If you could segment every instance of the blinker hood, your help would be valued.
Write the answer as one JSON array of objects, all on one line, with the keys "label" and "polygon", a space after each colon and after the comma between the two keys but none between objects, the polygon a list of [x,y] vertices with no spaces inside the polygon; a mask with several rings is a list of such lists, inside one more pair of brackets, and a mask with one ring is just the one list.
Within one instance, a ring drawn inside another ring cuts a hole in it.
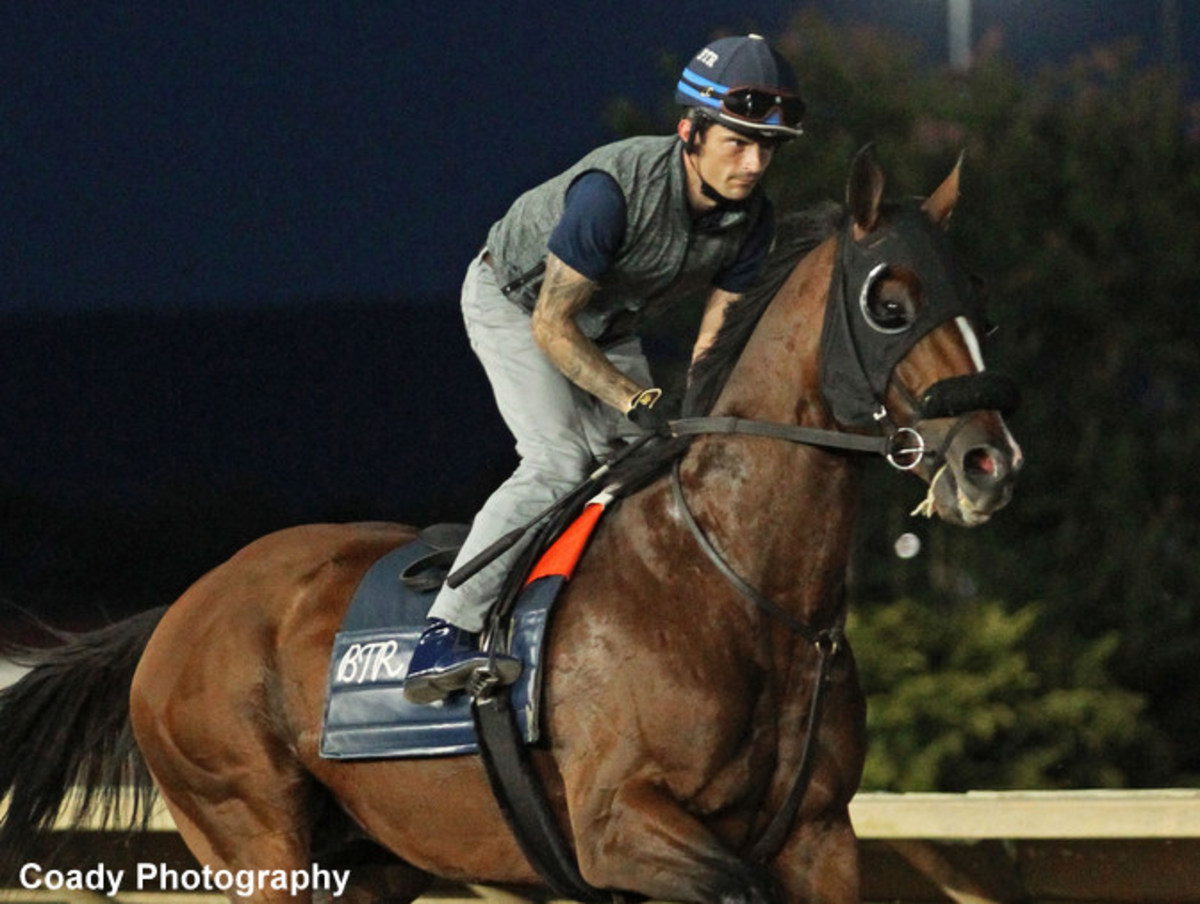
[{"label": "blinker hood", "polygon": [[[948,320],[964,315],[980,333],[985,319],[981,300],[968,276],[955,262],[941,227],[933,223],[917,203],[910,203],[892,213],[886,225],[869,234],[861,243],[854,241],[852,220],[848,217],[840,238],[820,345],[820,376],[824,400],[835,420],[846,426],[864,426],[873,424],[894,368],[921,338]],[[869,282],[884,267],[903,268],[920,279],[922,303],[911,325],[899,330],[885,332],[867,320],[861,301]]]}]

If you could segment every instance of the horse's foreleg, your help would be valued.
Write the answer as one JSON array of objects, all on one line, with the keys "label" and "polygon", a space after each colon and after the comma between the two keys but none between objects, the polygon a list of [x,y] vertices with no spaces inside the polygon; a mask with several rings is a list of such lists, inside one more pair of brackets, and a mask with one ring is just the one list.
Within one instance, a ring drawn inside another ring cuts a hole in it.
[{"label": "horse's foreleg", "polygon": [[857,841],[847,813],[843,811],[833,819],[803,821],[796,827],[773,863],[773,870],[779,883],[781,898],[788,904],[815,902],[822,904],[849,904],[860,900]]},{"label": "horse's foreleg", "polygon": [[737,857],[671,795],[650,781],[624,783],[616,792],[603,814],[572,808],[576,837],[589,839],[577,848],[581,873],[592,885],[641,893],[653,899],[692,902],[721,902],[725,904],[770,904],[777,899],[768,874]]}]

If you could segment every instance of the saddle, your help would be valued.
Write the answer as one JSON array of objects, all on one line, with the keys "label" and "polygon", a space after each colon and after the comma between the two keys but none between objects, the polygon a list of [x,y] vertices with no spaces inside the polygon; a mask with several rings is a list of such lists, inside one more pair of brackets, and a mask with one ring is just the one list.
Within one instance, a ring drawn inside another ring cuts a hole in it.
[{"label": "saddle", "polygon": [[515,570],[502,597],[491,635],[492,644],[501,640],[498,628],[507,624],[508,654],[521,658],[525,668],[513,686],[487,689],[473,697],[463,693],[433,704],[415,705],[403,699],[402,684],[427,613],[468,531],[464,525],[438,525],[422,530],[414,541],[384,556],[362,577],[332,651],[320,752],[326,758],[352,760],[481,754],[498,804],[528,859],[558,897],[585,902],[612,901],[612,896],[589,885],[579,873],[573,852],[563,836],[527,749],[540,738],[540,691],[543,672],[543,646],[553,604],[573,571],[609,499],[591,501],[565,531],[543,528]]},{"label": "saddle", "polygon": [[[462,693],[440,703],[419,706],[403,699],[402,687],[412,653],[425,625],[427,613],[469,530],[466,525],[440,524],[422,529],[414,541],[385,555],[368,570],[357,587],[334,644],[330,664],[320,753],[330,759],[375,759],[460,755],[480,752],[470,696]],[[507,692],[522,742],[535,744],[541,736],[540,691],[543,673],[543,646],[553,605],[575,566],[608,500],[601,498],[586,505],[576,519],[551,542],[542,534],[532,542],[537,555],[525,554],[526,568],[516,570],[510,605],[501,607],[502,630],[493,631],[492,643],[507,641],[506,653],[523,660],[523,673]]]}]

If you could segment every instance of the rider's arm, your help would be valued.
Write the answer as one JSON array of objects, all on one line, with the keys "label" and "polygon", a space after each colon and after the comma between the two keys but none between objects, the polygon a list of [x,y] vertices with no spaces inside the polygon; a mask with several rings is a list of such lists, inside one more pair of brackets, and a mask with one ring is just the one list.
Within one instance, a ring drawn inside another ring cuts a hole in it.
[{"label": "rider's arm", "polygon": [[574,318],[585,306],[618,252],[625,233],[626,212],[624,195],[615,180],[605,172],[591,171],[578,177],[567,192],[562,218],[549,238],[544,279],[533,314],[533,334],[540,347],[568,379],[605,403],[627,413],[632,400],[644,389],[613,366],[596,345],[577,328]]},{"label": "rider's arm", "polygon": [[720,288],[714,288],[709,295],[701,322],[697,338],[692,351],[692,362],[698,360],[711,346],[724,322],[729,307],[741,300],[743,294],[728,291]]},{"label": "rider's arm", "polygon": [[759,275],[774,239],[774,214],[769,202],[764,200],[760,215],[732,265],[717,275],[706,305],[692,355],[693,362],[700,358],[711,346],[724,322],[731,306],[737,303]]},{"label": "rider's arm", "polygon": [[548,253],[543,283],[532,316],[532,331],[537,344],[568,379],[605,403],[623,412],[628,411],[632,402],[644,389],[617,369],[600,350],[597,345],[579,330],[574,318],[584,307],[594,292],[597,284],[559,259],[554,253]]}]

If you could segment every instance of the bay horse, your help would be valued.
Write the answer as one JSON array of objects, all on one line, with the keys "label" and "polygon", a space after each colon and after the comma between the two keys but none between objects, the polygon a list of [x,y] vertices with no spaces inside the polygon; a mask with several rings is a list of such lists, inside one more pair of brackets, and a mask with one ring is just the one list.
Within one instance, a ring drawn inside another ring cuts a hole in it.
[{"label": "bay horse", "polygon": [[[752,319],[709,414],[724,424],[768,425],[768,430],[692,436],[672,471],[628,497],[603,520],[556,610],[548,641],[544,739],[531,754],[583,878],[594,887],[660,900],[738,904],[858,901],[857,846],[847,807],[859,784],[865,749],[865,703],[852,654],[840,631],[863,457],[836,445],[787,442],[765,432],[807,430],[833,440],[907,437],[887,453],[928,483],[928,508],[950,523],[980,525],[1009,500],[1022,459],[994,391],[981,387],[980,304],[940,235],[959,197],[959,167],[923,202],[884,203],[884,175],[872,152],[863,152],[852,163],[843,225],[790,268]],[[341,820],[386,859],[354,872],[353,900],[412,901],[433,878],[536,889],[541,883],[497,805],[479,756],[373,761],[332,761],[319,756],[325,684],[333,638],[359,580],[377,559],[415,536],[407,525],[363,524],[296,526],[258,539],[197,581],[175,604],[88,634],[72,635],[0,699],[0,794],[10,794],[0,853],[18,863],[31,831],[54,820],[71,784],[95,794],[122,782],[157,789],[192,854],[213,870],[305,870]],[[752,853],[790,796],[799,801],[765,855]],[[262,888],[243,900],[310,900],[310,894]],[[819,684],[824,696],[822,719],[809,721]],[[793,795],[801,760],[809,759],[801,795]]]}]

